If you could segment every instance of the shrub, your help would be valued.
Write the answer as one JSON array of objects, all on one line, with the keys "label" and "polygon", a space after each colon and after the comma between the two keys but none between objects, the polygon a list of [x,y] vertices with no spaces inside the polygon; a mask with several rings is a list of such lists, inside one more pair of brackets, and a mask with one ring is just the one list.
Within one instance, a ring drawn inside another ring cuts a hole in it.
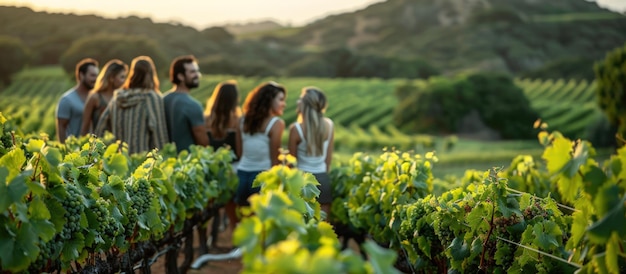
[{"label": "shrub", "polygon": [[607,54],[605,59],[595,64],[594,69],[597,81],[596,90],[600,108],[605,112],[610,123],[617,126],[619,135],[626,136],[626,44],[623,47],[615,49]]},{"label": "shrub", "polygon": [[75,41],[70,48],[66,50],[60,58],[63,69],[70,75],[74,75],[75,66],[77,62],[84,58],[94,58],[103,64],[112,59],[119,59],[130,65],[132,59],[138,56],[145,55],[151,57],[155,64],[159,75],[163,76],[168,75],[169,63],[156,41],[144,36],[98,34],[93,36],[86,37]]},{"label": "shrub", "polygon": [[30,59],[30,51],[20,39],[7,36],[0,36],[0,60],[3,60],[0,63],[0,81],[6,84],[10,84],[11,76],[23,69],[28,63]]},{"label": "shrub", "polygon": [[399,98],[399,104],[394,113],[394,120],[397,127],[408,131],[441,134],[460,133],[462,124],[469,117],[476,116],[480,119],[479,124],[486,126],[485,130],[494,130],[504,139],[522,139],[533,138],[535,134],[531,124],[539,117],[530,107],[530,103],[523,93],[522,89],[514,85],[513,80],[509,76],[494,74],[474,74],[467,76],[459,76],[455,78],[434,77],[421,84],[404,84],[396,88],[396,94]]}]

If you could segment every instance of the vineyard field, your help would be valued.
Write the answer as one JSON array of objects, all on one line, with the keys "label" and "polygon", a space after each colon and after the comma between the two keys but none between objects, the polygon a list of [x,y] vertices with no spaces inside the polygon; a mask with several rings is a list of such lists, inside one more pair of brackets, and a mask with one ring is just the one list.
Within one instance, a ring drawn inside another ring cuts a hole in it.
[{"label": "vineyard field", "polygon": [[[453,137],[404,134],[392,124],[392,113],[398,99],[393,95],[395,86],[408,80],[401,79],[382,80],[378,79],[332,79],[310,78],[272,78],[287,88],[287,105],[283,117],[288,124],[296,119],[295,105],[302,87],[314,85],[324,90],[328,97],[329,104],[327,115],[335,121],[336,127],[335,145],[339,161],[347,160],[354,151],[362,151],[380,154],[382,148],[386,147],[421,153],[433,150],[437,151],[443,170],[438,172],[451,172],[445,168],[450,165],[456,175],[470,164],[498,166],[505,164],[518,154],[541,155],[541,147],[533,140],[519,140],[482,142]],[[55,132],[54,110],[60,95],[73,85],[72,77],[67,75],[58,67],[30,68],[15,76],[12,84],[0,91],[0,111],[6,116],[11,117],[24,133],[47,133],[54,140]],[[550,129],[559,131],[571,138],[584,138],[586,129],[603,115],[596,105],[593,82],[560,79],[550,80],[516,79],[515,83],[522,88],[542,120],[548,124]],[[218,82],[232,78],[238,81],[242,101],[248,91],[258,84],[271,78],[237,77],[218,75],[204,75],[199,88],[192,91],[192,95],[204,105]],[[161,90],[166,91],[172,86],[166,78],[161,78]],[[283,137],[286,144],[287,133]]]}]

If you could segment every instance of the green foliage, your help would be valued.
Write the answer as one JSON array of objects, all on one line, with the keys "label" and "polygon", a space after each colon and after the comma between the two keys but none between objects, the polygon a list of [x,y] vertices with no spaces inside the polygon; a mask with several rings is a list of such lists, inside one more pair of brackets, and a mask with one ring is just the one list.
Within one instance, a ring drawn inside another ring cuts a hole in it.
[{"label": "green foliage", "polygon": [[575,79],[592,81],[594,78],[593,66],[594,60],[583,57],[566,57],[556,60],[550,61],[538,68],[521,73],[520,77],[526,78],[539,79]]},{"label": "green foliage", "polygon": [[200,32],[201,35],[210,40],[213,41],[220,43],[231,43],[233,42],[235,37],[224,28],[222,27],[212,27],[205,29]]},{"label": "green foliage", "polygon": [[236,59],[221,55],[215,55],[203,58],[202,58],[197,62],[202,72],[208,74],[226,74],[231,75],[254,76],[258,76],[265,77],[278,75],[277,69],[261,61],[237,61]]},{"label": "green foliage", "polygon": [[157,241],[164,238],[165,232],[178,233],[189,218],[217,202],[221,204],[228,200],[236,187],[236,177],[230,165],[233,153],[226,149],[215,150],[192,146],[190,152],[168,157],[173,148],[164,148],[164,155],[154,151],[129,156],[123,143],[113,143],[107,146],[103,141],[94,137],[70,138],[65,145],[33,137],[14,136],[9,122],[0,115],[1,137],[11,136],[11,143],[3,142],[0,159],[0,269],[5,272],[18,273],[26,272],[35,273],[62,271],[73,271],[72,267],[79,265],[86,266],[95,264],[95,258],[112,251],[122,254],[137,244],[146,241]]},{"label": "green foliage", "polygon": [[26,45],[20,40],[22,39],[6,36],[0,36],[0,60],[3,60],[0,64],[0,81],[7,85],[10,84],[11,78],[14,74],[22,70],[30,61],[30,52]]},{"label": "green foliage", "polygon": [[150,56],[154,62],[159,75],[167,75],[169,67],[169,59],[168,61],[158,42],[146,36],[133,36],[117,34],[97,34],[99,35],[88,36],[73,42],[71,46],[64,52],[60,59],[63,68],[69,75],[74,75],[75,66],[77,62],[84,58],[93,58],[99,61],[101,65],[112,59],[117,58],[130,65],[133,58],[142,55]]},{"label": "green foliage", "polygon": [[367,77],[369,78],[373,77],[386,79],[393,78],[427,78],[431,76],[439,74],[438,70],[423,60],[416,58],[401,58],[385,57],[378,55],[370,55],[360,54],[350,49],[342,47],[312,54],[291,64],[287,69],[288,76],[301,76],[355,78]]},{"label": "green foliage", "polygon": [[233,243],[243,248],[243,273],[399,273],[393,266],[396,255],[393,251],[383,249],[371,241],[363,245],[370,261],[364,261],[362,257],[350,250],[340,251],[339,241],[330,224],[321,220],[319,204],[316,199],[320,193],[316,186],[318,183],[311,174],[284,166],[274,166],[273,168],[258,175],[254,184],[261,187],[260,193],[250,197],[250,208],[244,209],[251,214],[243,218],[234,233]]},{"label": "green foliage", "polygon": [[[465,119],[478,119],[489,128],[498,132],[501,137],[508,139],[524,139],[529,138],[533,135],[531,126],[538,116],[531,108],[528,100],[520,88],[514,85],[512,79],[504,75],[490,74],[473,74],[468,76],[462,76],[451,79],[441,77],[429,79],[426,83],[419,83],[413,86],[405,85],[397,87],[395,92],[398,97],[399,105],[394,111],[394,119],[396,126],[415,132],[440,133],[470,133],[467,129],[463,129],[461,123]],[[477,117],[470,116],[473,112],[477,113]]]},{"label": "green foliage", "polygon": [[604,60],[597,63],[594,67],[597,83],[596,90],[599,106],[606,114],[612,125],[617,125],[619,134],[626,137],[626,49],[626,45],[615,49],[607,54]]},{"label": "green foliage", "polygon": [[499,9],[490,9],[474,13],[470,19],[471,22],[477,24],[487,24],[500,22],[513,23],[519,23],[523,22],[522,17],[513,10],[509,9],[501,8]]}]

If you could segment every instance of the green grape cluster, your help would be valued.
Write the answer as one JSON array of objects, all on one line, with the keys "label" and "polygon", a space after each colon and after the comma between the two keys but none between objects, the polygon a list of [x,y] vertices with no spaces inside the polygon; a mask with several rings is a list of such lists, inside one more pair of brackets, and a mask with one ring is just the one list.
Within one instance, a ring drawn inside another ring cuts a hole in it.
[{"label": "green grape cluster", "polygon": [[54,241],[50,241],[46,242],[42,242],[39,246],[40,250],[38,257],[29,267],[29,271],[27,272],[33,273],[50,272],[48,268],[51,259],[56,257],[55,255],[58,248],[58,243]]},{"label": "green grape cluster", "polygon": [[150,182],[144,178],[139,178],[136,182],[132,187],[128,189],[128,191],[132,201],[132,207],[137,211],[136,214],[141,215],[148,211],[150,207],[151,201],[154,197],[154,193],[151,190]]},{"label": "green grape cluster", "polygon": [[404,239],[411,239],[415,237],[418,232],[421,236],[431,237],[435,236],[432,226],[427,226],[431,229],[420,229],[416,222],[425,216],[427,212],[424,206],[425,206],[424,200],[419,200],[414,203],[405,207],[406,216],[401,216],[404,217],[398,232],[400,236]]},{"label": "green grape cluster", "polygon": [[447,227],[442,227],[438,230],[437,231],[437,235],[439,238],[442,244],[442,245],[447,246],[453,241],[456,236],[455,235],[453,231]]},{"label": "green grape cluster", "polygon": [[187,199],[193,199],[193,198],[199,191],[198,185],[194,182],[190,180],[189,180],[185,182],[182,189],[182,196],[186,198]]},{"label": "green grape cluster", "polygon": [[7,132],[1,132],[2,136],[0,136],[0,156],[1,156],[7,153],[13,146],[12,138],[10,134]]},{"label": "green grape cluster", "polygon": [[111,215],[108,209],[110,205],[109,201],[102,198],[98,198],[95,204],[90,208],[92,212],[96,215],[97,219],[98,226],[95,231],[100,235],[106,240],[112,239],[119,234],[118,230],[115,225],[116,221]]},{"label": "green grape cluster", "polygon": [[85,207],[81,200],[82,195],[76,186],[67,183],[66,188],[68,196],[61,203],[66,212],[64,216],[66,221],[60,234],[60,237],[64,240],[70,240],[74,234],[79,232],[80,226],[81,215],[84,211]]}]

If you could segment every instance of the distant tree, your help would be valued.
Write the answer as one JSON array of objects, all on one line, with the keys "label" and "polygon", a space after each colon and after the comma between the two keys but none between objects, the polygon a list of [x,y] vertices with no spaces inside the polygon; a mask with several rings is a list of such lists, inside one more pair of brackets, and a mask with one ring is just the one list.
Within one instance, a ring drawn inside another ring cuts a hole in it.
[{"label": "distant tree", "polygon": [[201,35],[213,42],[222,43],[230,43],[234,41],[235,37],[223,27],[211,27],[205,29],[201,31]]},{"label": "distant tree", "polygon": [[30,57],[29,49],[25,45],[20,39],[15,38],[7,36],[0,36],[0,60],[2,60],[0,63],[0,81],[6,84],[9,84],[12,76],[24,68],[28,64]]},{"label": "distant tree", "polygon": [[76,63],[82,59],[88,57],[96,59],[102,64],[112,59],[117,58],[129,64],[133,58],[142,55],[150,56],[153,60],[160,76],[164,76],[168,74],[169,61],[159,46],[156,41],[144,36],[136,36],[113,34],[99,34],[80,39],[72,43],[71,47],[64,52],[60,59],[62,66],[66,72],[73,76]]},{"label": "distant tree", "polygon": [[60,56],[70,47],[74,39],[70,34],[62,33],[57,35],[45,37],[34,45],[33,46],[33,50],[34,54],[32,63],[35,65],[55,65],[59,64],[60,60]]},{"label": "distant tree", "polygon": [[526,139],[535,136],[531,125],[539,117],[532,109],[528,100],[521,89],[514,84],[512,79],[506,75],[478,73],[466,76],[460,76],[453,78],[433,77],[426,81],[415,83],[407,82],[397,87],[395,93],[398,98],[399,103],[394,112],[394,123],[400,128],[407,131],[433,133],[457,133],[466,129],[461,129],[463,121],[471,120],[475,124],[480,123],[497,132],[504,139]]},{"label": "distant tree", "polygon": [[427,79],[432,76],[440,74],[439,70],[424,60],[411,58],[395,58],[391,60],[390,74],[389,72],[391,78],[414,78]]},{"label": "distant tree", "polygon": [[287,67],[287,75],[294,77],[302,77],[306,76],[313,77],[327,77],[331,78],[336,76],[335,68],[334,65],[316,55],[311,55],[301,59],[293,63]]},{"label": "distant tree", "polygon": [[617,48],[612,51],[608,52],[604,60],[597,62],[594,67],[597,82],[596,87],[596,92],[600,108],[605,112],[610,123],[617,126],[617,131],[622,137],[626,137],[626,43],[623,47]]},{"label": "distant tree", "polygon": [[354,77],[353,72],[356,62],[355,56],[351,50],[347,48],[335,48],[323,52],[321,58],[325,59],[330,63],[334,65],[335,69],[335,77]]},{"label": "distant tree", "polygon": [[256,60],[240,60],[221,55],[212,55],[214,56],[203,57],[198,61],[200,69],[203,73],[210,74],[225,74],[230,75],[253,76],[265,77],[268,76],[274,76],[279,75],[271,64]]}]

